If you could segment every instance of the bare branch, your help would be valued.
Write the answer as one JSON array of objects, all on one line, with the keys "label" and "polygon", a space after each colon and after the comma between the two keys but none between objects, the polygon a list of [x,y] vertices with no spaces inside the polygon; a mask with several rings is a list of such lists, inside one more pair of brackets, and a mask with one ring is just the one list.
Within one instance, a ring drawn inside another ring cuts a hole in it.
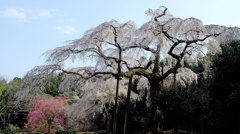
[{"label": "bare branch", "polygon": [[[185,52],[186,53],[189,55],[191,55],[193,50],[196,50],[200,52],[204,55],[206,54],[202,51],[202,50],[197,47],[199,46],[189,46],[190,49]],[[199,45],[199,44],[198,43],[198,45]]]},{"label": "bare branch", "polygon": [[159,15],[155,17],[154,18],[155,21],[158,22],[158,18],[162,17],[162,16],[166,15],[167,8],[165,7],[163,8],[165,8],[162,14]]},{"label": "bare branch", "polygon": [[156,53],[156,51],[155,50],[150,48],[150,47],[139,44],[136,44],[123,48],[123,51],[126,51],[130,49],[138,48],[143,49],[152,53]]}]

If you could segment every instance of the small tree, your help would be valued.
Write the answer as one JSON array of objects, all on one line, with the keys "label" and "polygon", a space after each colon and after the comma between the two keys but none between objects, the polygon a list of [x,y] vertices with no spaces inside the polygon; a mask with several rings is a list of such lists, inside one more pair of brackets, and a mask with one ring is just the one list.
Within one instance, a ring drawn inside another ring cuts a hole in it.
[{"label": "small tree", "polygon": [[53,133],[57,130],[62,129],[66,129],[67,127],[65,123],[65,117],[64,115],[65,111],[63,108],[63,106],[67,104],[67,99],[64,97],[52,97],[50,96],[46,99],[42,99],[38,96],[36,96],[35,99],[35,101],[32,108],[29,109],[29,112],[27,117],[28,121],[27,125],[30,132],[31,131],[47,132],[46,131]]}]

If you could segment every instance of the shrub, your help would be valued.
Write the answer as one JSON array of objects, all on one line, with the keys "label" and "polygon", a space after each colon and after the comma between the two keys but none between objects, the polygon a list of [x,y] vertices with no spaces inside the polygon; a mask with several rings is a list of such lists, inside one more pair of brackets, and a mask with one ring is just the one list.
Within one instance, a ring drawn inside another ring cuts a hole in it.
[{"label": "shrub", "polygon": [[55,130],[60,130],[67,129],[67,127],[65,123],[65,117],[64,115],[65,111],[63,108],[63,106],[67,104],[67,99],[64,97],[52,97],[50,96],[46,99],[40,99],[40,97],[38,95],[35,100],[35,102],[32,108],[30,109],[27,117],[28,121],[27,126],[28,126],[28,130],[31,131],[55,133],[57,131]]},{"label": "shrub", "polygon": [[77,132],[72,130],[60,130],[55,133],[57,134],[77,134]]},{"label": "shrub", "polygon": [[16,125],[9,124],[5,129],[1,130],[0,129],[0,134],[13,134],[17,133],[20,128]]},{"label": "shrub", "polygon": [[29,134],[50,134],[47,132],[28,132],[30,133],[26,133]]}]

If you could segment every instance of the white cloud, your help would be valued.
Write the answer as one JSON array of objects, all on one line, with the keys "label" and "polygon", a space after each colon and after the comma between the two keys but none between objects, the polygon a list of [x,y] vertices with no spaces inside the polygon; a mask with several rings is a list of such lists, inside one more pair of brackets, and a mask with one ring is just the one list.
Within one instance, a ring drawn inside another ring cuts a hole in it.
[{"label": "white cloud", "polygon": [[13,18],[18,19],[22,21],[29,21],[34,19],[38,19],[46,17],[52,17],[54,12],[58,11],[55,9],[42,9],[26,8],[27,9],[21,8],[8,8],[3,11],[2,10],[0,15],[3,17]]},{"label": "white cloud", "polygon": [[25,19],[26,16],[25,11],[23,8],[8,8],[2,12],[2,15],[5,17],[15,18],[20,19]]},{"label": "white cloud", "polygon": [[75,28],[69,25],[60,25],[62,26],[58,26],[54,28],[60,31],[65,34],[72,34],[77,32],[79,31]]},{"label": "white cloud", "polygon": [[42,17],[51,17],[52,15],[49,10],[44,9],[39,11],[39,16]]}]

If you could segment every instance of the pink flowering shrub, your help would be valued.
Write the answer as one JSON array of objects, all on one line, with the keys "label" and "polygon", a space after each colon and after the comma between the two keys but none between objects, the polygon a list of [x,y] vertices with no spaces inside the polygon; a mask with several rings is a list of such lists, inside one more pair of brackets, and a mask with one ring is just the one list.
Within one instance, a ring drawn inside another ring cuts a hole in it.
[{"label": "pink flowering shrub", "polygon": [[65,111],[63,108],[63,106],[68,104],[66,97],[54,97],[50,96],[45,99],[42,99],[38,96],[36,96],[33,105],[33,107],[29,109],[29,112],[27,116],[28,123],[27,124],[28,130],[30,131],[45,132],[54,133],[57,131],[55,130],[60,130],[67,129],[67,125],[65,123],[65,117],[64,115]]}]

